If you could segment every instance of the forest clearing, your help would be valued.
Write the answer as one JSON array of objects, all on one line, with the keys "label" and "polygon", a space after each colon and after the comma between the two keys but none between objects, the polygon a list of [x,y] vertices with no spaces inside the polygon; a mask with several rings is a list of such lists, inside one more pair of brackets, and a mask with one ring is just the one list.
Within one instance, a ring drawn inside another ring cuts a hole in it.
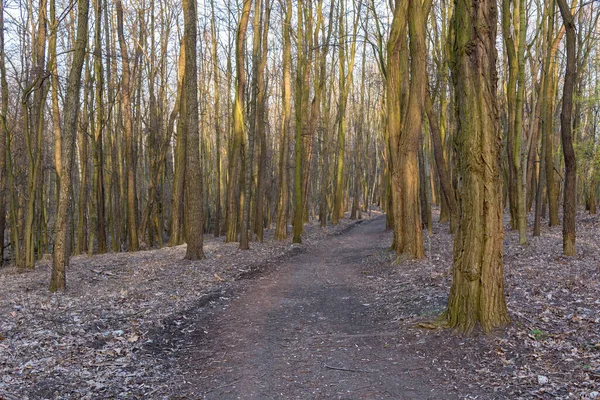
[{"label": "forest clearing", "polygon": [[365,398],[600,399],[600,228],[596,205],[600,194],[600,1],[565,0],[1,0],[0,11],[0,400],[128,398]]}]

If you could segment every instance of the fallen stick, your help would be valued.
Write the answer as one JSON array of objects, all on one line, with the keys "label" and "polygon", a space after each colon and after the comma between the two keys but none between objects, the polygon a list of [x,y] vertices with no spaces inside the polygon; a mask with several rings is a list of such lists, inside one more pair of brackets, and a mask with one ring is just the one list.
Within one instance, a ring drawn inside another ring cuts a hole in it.
[{"label": "fallen stick", "polygon": [[354,372],[368,372],[368,371],[353,369],[341,367],[336,367],[325,364],[324,366],[328,369],[341,371]]}]

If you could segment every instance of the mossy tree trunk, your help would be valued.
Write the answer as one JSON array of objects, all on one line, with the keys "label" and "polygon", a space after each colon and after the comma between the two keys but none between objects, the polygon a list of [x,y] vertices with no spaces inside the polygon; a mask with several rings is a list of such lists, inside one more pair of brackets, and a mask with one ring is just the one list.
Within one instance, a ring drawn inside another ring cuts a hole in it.
[{"label": "mossy tree trunk", "polygon": [[[427,76],[426,71],[425,25],[431,2],[412,0],[407,3],[397,3],[392,24],[392,30],[388,44],[388,124],[390,143],[391,180],[394,226],[394,237],[393,248],[399,256],[410,258],[424,258],[422,227],[419,208],[419,179],[418,156],[419,137],[421,133]],[[410,65],[408,65],[408,56],[410,50]],[[410,82],[406,80],[410,72]],[[407,38],[407,27],[410,44]]]},{"label": "mossy tree trunk", "polygon": [[243,164],[242,154],[244,143],[245,128],[244,123],[244,102],[246,81],[245,60],[245,40],[252,0],[244,0],[241,17],[238,24],[236,35],[236,85],[235,98],[233,106],[233,142],[230,156],[228,189],[227,192],[227,218],[226,241],[233,242],[237,240],[238,234],[238,227],[241,217],[240,213],[241,205],[244,204],[244,186],[239,184],[243,179],[242,162]]},{"label": "mossy tree trunk", "polygon": [[495,0],[455,0],[453,75],[457,116],[457,134],[455,143],[457,152],[457,173],[461,183],[458,209],[459,219],[457,231],[455,235],[452,284],[446,314],[449,326],[469,334],[478,325],[486,332],[509,322],[504,292],[503,261],[503,218],[501,164],[501,132],[498,119],[497,92],[496,45],[497,10]]}]

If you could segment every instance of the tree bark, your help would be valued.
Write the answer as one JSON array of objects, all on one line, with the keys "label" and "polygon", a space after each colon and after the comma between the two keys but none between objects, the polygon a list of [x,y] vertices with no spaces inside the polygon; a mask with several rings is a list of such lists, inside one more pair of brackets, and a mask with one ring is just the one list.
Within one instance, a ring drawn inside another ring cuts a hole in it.
[{"label": "tree bark", "polygon": [[288,173],[289,157],[288,143],[291,127],[291,34],[292,4],[291,0],[286,0],[285,15],[285,20],[283,24],[283,84],[282,107],[283,111],[282,122],[280,147],[279,168],[279,184],[277,210],[277,216],[275,238],[279,240],[287,238],[287,222],[289,197],[288,184],[289,171]]},{"label": "tree bark", "polygon": [[103,87],[104,83],[103,70],[101,40],[102,6],[102,0],[95,0],[95,31],[94,58],[96,110],[96,118],[94,130],[94,179],[96,210],[96,234],[98,245],[98,253],[104,253],[107,251],[105,222],[104,185],[104,163],[103,140],[103,129],[105,125],[103,94]]},{"label": "tree bark", "polygon": [[0,245],[2,245],[2,250],[0,250],[0,266],[4,265],[4,247],[6,220],[7,188],[7,175],[9,172],[7,168],[7,142],[10,134],[8,128],[8,114],[9,98],[8,85],[6,73],[5,56],[4,21],[4,4],[0,1],[0,97],[1,101],[0,116],[0,208]]},{"label": "tree bark", "polygon": [[127,230],[129,242],[128,251],[139,251],[139,243],[137,226],[136,199],[136,184],[133,135],[133,118],[131,106],[130,60],[129,61],[128,50],[123,31],[123,8],[121,0],[116,0],[117,24],[117,31],[122,61],[122,71],[121,94],[122,106],[124,117],[125,151],[125,157],[127,176]]},{"label": "tree bark", "polygon": [[69,207],[71,192],[71,176],[74,159],[74,150],[79,110],[81,78],[83,64],[85,58],[88,34],[88,22],[89,0],[78,0],[77,35],[73,56],[73,60],[68,80],[64,111],[64,119],[62,165],[59,200],[56,221],[56,234],[53,255],[53,261],[50,292],[65,290],[66,286],[66,278],[65,269],[69,263],[68,246],[66,245],[68,233]]},{"label": "tree bark", "polygon": [[557,0],[566,31],[566,46],[567,56],[563,92],[561,116],[561,135],[565,165],[565,180],[563,210],[563,253],[567,256],[572,256],[576,254],[575,242],[576,240],[575,230],[576,202],[576,162],[572,136],[572,122],[573,98],[576,70],[576,42],[574,21],[573,16],[566,0]]},{"label": "tree bark", "polygon": [[496,44],[497,11],[495,0],[455,0],[453,75],[457,116],[457,172],[461,181],[459,201],[459,224],[455,235],[452,282],[446,314],[449,326],[469,334],[478,324],[486,332],[510,322],[505,301],[502,253],[503,249],[503,219],[501,165],[501,132],[498,121],[497,91]]},{"label": "tree bark", "polygon": [[187,136],[186,163],[186,175],[185,184],[187,212],[187,248],[185,258],[191,260],[196,260],[204,258],[203,247],[203,237],[202,182],[200,156],[200,148],[198,98],[197,67],[196,58],[197,29],[196,14],[196,0],[183,0],[184,22],[185,70],[185,85],[184,89],[186,101],[185,132]]},{"label": "tree bark", "polygon": [[[227,208],[227,225],[226,242],[232,242],[237,240],[238,230],[238,225],[244,216],[243,209],[239,206],[244,204],[245,186],[240,184],[244,178],[243,171],[241,171],[243,162],[242,153],[244,146],[245,127],[244,122],[244,103],[246,82],[245,59],[245,40],[252,0],[244,0],[241,18],[239,21],[236,36],[236,76],[237,80],[233,112],[233,142],[232,153],[230,157],[229,173],[230,179],[228,183]],[[243,238],[240,235],[240,248],[244,248],[242,242]],[[236,196],[239,190],[240,196]]]}]

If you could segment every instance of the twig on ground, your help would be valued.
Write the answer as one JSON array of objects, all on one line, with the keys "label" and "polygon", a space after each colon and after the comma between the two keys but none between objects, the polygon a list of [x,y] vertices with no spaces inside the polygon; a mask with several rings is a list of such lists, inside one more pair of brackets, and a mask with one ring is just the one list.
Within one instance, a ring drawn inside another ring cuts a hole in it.
[{"label": "twig on ground", "polygon": [[324,366],[328,369],[341,371],[354,372],[360,373],[369,372],[369,371],[353,369],[349,368],[339,367],[330,366],[326,364]]}]

